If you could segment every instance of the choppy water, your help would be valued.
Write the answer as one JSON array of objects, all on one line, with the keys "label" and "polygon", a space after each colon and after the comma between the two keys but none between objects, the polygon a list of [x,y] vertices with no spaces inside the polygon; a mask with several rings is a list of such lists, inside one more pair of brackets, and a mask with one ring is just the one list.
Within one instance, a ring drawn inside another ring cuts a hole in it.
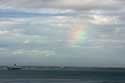
[{"label": "choppy water", "polygon": [[73,71],[65,70],[67,71],[51,70],[53,71],[49,70],[45,71],[35,70],[0,70],[0,83],[125,83],[125,71]]}]

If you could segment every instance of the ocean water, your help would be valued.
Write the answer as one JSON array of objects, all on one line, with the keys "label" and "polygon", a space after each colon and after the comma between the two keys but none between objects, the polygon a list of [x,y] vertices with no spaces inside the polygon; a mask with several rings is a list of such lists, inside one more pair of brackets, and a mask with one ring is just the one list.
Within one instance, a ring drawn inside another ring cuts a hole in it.
[{"label": "ocean water", "polygon": [[125,81],[103,81],[105,80],[99,81],[90,81],[78,80],[74,79],[76,80],[72,79],[10,79],[12,80],[8,79],[10,80],[0,80],[0,83],[125,83]]},{"label": "ocean water", "polygon": [[0,83],[125,83],[125,71],[97,71],[93,70],[95,71],[79,71],[63,70],[43,70],[45,71],[41,70],[0,70]]}]

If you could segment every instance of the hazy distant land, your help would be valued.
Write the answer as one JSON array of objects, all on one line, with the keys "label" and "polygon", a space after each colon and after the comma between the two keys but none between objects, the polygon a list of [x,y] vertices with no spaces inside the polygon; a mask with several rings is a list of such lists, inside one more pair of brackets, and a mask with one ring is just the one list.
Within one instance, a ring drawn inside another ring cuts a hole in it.
[{"label": "hazy distant land", "polygon": [[[22,70],[65,70],[78,71],[125,71],[125,68],[115,67],[80,67],[66,66],[18,66],[22,68]],[[0,70],[7,70],[7,67],[9,66],[0,66]],[[10,65],[10,67],[11,67],[11,66]]]}]

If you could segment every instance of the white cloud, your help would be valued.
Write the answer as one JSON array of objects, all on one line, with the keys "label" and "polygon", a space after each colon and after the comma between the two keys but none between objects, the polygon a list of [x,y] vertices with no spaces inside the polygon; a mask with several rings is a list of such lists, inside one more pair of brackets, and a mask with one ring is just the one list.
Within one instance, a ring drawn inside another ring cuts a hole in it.
[{"label": "white cloud", "polygon": [[1,0],[0,3],[2,7],[6,6],[7,7],[24,8],[34,8],[32,9],[37,8],[35,9],[40,8],[55,8],[59,9],[57,8],[68,9],[97,9],[95,8],[104,9],[115,9],[120,8],[124,5],[121,3],[125,1],[120,0],[122,1],[114,0],[105,0],[107,1],[103,0],[81,0],[83,1],[79,0],[67,0],[69,1],[65,0],[19,0],[21,1],[13,0]]},{"label": "white cloud", "polygon": [[96,24],[117,24],[117,20],[118,22],[117,17],[110,16],[106,16],[96,15],[92,15],[90,21],[91,23]]},{"label": "white cloud", "polygon": [[21,24],[26,23],[29,19],[24,18],[26,19],[22,18],[3,18],[1,19],[0,20],[0,25],[6,25],[4,26],[8,25]]},{"label": "white cloud", "polygon": [[30,40],[24,40],[24,44],[29,44],[30,42]]},{"label": "white cloud", "polygon": [[8,34],[10,32],[5,30],[0,30],[0,35]]},{"label": "white cloud", "polygon": [[24,55],[28,56],[26,55],[31,56],[50,56],[55,55],[55,52],[52,50],[37,50],[29,49],[31,50],[23,49],[19,49],[15,51],[13,51],[14,56],[15,55]]}]

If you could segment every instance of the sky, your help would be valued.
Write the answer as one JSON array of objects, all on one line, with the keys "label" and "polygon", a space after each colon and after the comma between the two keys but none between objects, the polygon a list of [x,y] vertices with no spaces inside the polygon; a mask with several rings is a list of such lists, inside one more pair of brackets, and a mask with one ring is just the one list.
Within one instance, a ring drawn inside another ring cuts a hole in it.
[{"label": "sky", "polygon": [[0,0],[0,65],[10,65],[15,64],[22,65],[28,65],[61,66],[70,66],[105,67],[125,67],[125,0]]}]

